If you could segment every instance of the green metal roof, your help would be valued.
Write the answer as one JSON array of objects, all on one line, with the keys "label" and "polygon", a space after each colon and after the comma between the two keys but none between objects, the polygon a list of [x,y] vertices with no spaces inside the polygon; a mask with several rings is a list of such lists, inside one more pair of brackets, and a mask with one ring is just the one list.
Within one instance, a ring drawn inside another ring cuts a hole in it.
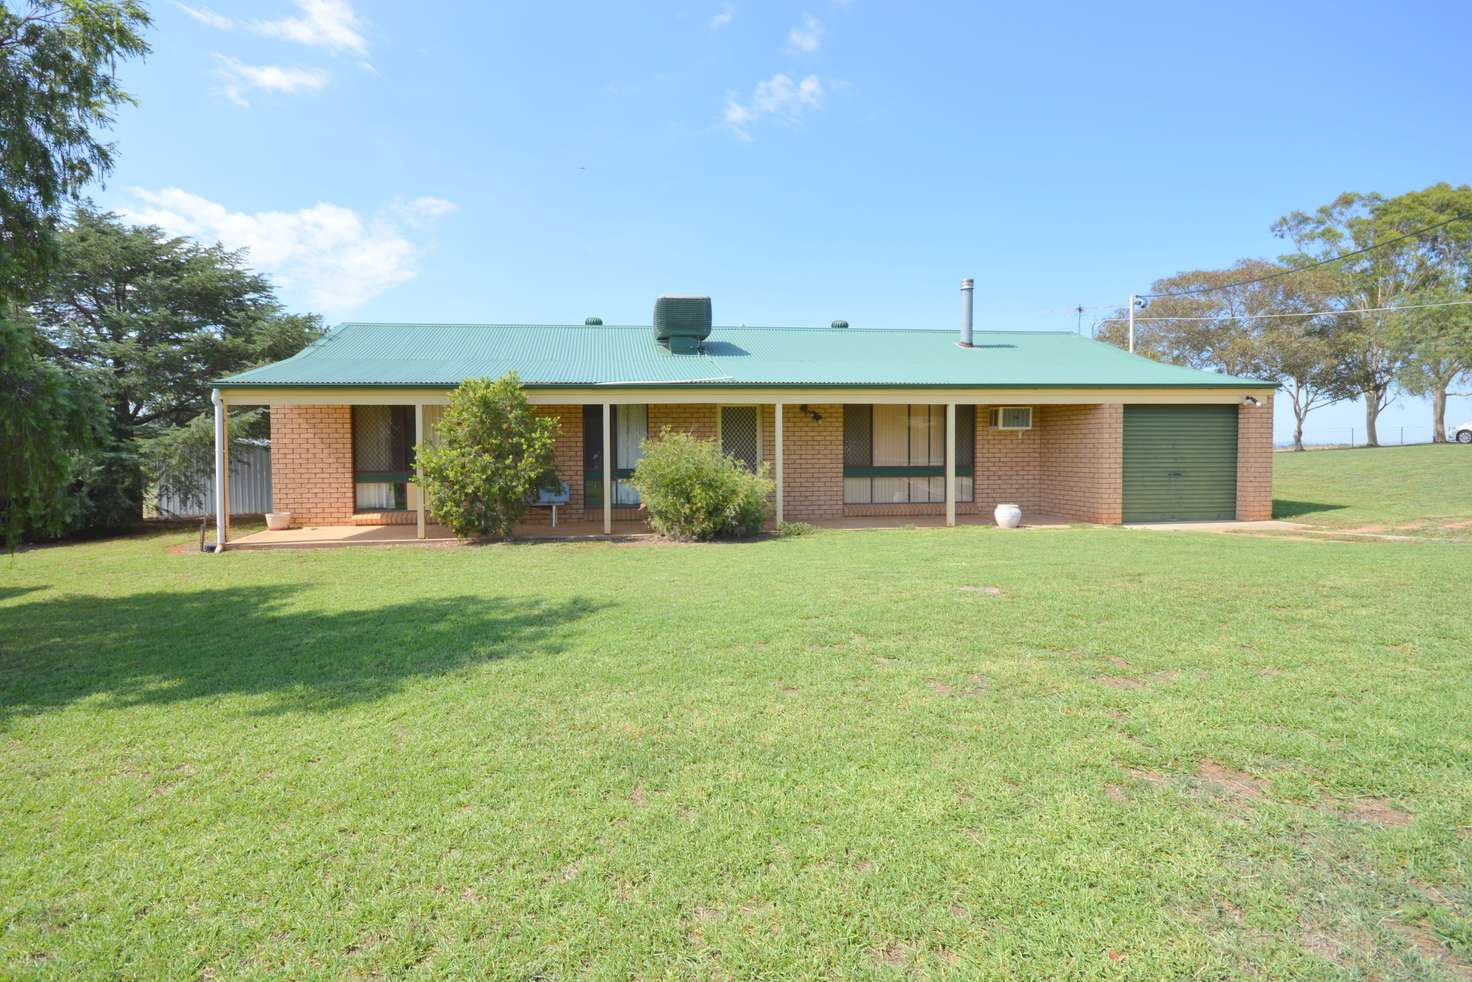
[{"label": "green metal roof", "polygon": [[955,331],[753,327],[715,327],[698,354],[673,354],[655,341],[649,326],[345,323],[294,357],[218,380],[221,387],[329,387],[333,386],[452,387],[469,377],[496,377],[514,369],[527,387],[586,386],[809,386],[1033,388],[1037,387],[1261,387],[1269,383],[1164,364],[1067,332],[976,332],[974,348],[960,348]]}]

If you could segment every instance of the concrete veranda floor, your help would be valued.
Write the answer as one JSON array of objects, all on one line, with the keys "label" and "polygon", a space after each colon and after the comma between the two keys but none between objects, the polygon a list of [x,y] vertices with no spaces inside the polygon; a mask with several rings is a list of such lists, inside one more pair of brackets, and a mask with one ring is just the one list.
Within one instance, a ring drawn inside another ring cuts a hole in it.
[{"label": "concrete veranda floor", "polygon": [[[283,548],[321,548],[355,546],[446,546],[461,543],[444,525],[428,525],[424,540],[418,539],[415,525],[339,526],[324,525],[295,528],[282,531],[261,530],[227,540],[227,550],[253,550]],[[601,521],[572,520],[564,519],[554,528],[546,524],[519,525],[513,537],[515,541],[605,539]],[[944,526],[944,516],[857,516],[816,521],[809,523],[824,529],[857,530]],[[624,540],[655,537],[647,524],[638,520],[614,521],[611,539]],[[1068,523],[1051,517],[1041,516],[1024,522],[1023,529],[1065,528]],[[957,525],[994,525],[991,515],[964,515],[957,517]]]}]

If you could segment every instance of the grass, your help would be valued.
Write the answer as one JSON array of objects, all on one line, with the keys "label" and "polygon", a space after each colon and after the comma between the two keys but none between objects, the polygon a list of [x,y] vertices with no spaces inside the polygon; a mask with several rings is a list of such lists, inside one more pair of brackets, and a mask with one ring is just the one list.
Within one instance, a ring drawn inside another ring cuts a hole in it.
[{"label": "grass", "polygon": [[1328,529],[1359,529],[1370,533],[1472,540],[1472,447],[1453,444],[1347,449],[1275,454],[1275,516]]},{"label": "grass", "polygon": [[[812,534],[739,545],[665,547],[584,544],[175,555],[186,532],[30,551],[0,564],[0,973],[7,977],[628,977],[791,976],[1455,978],[1472,970],[1472,633],[1465,589],[1471,553],[1456,543],[1314,541],[1093,528],[1023,532],[965,528]],[[1341,492],[1295,471],[1293,500],[1335,503]],[[1383,506],[1344,493],[1344,510]],[[1338,457],[1304,455],[1337,476]]]}]

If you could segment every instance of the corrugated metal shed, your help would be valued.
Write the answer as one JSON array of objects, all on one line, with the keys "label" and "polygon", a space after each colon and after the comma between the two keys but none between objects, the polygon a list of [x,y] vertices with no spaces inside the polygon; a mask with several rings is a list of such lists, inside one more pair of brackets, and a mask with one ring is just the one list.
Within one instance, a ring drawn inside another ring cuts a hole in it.
[{"label": "corrugated metal shed", "polygon": [[496,377],[514,369],[527,387],[580,386],[853,386],[880,387],[1261,387],[1267,383],[1163,364],[1066,332],[976,332],[974,348],[961,348],[953,331],[754,327],[716,327],[698,354],[673,354],[654,340],[649,326],[346,323],[294,357],[218,381],[222,387],[290,387],[351,386],[452,387],[469,377]]}]

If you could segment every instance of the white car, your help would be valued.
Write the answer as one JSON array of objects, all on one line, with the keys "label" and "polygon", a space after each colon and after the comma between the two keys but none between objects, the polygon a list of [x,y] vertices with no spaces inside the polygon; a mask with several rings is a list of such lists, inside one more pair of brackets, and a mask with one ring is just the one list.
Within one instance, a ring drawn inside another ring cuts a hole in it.
[{"label": "white car", "polygon": [[1469,421],[1452,428],[1450,438],[1456,442],[1462,444],[1472,444],[1472,421]]}]

